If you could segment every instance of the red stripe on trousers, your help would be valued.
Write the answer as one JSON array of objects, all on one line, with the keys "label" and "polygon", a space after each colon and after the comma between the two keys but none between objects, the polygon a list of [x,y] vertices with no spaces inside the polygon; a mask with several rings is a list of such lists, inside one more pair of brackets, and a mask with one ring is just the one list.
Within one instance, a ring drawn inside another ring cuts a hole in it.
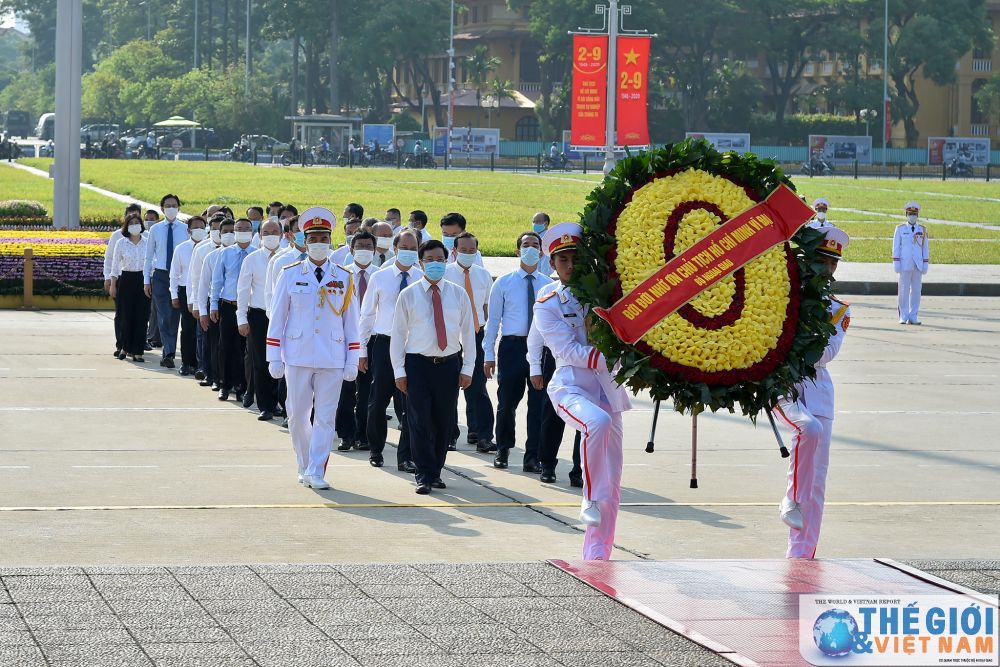
[{"label": "red stripe on trousers", "polygon": [[798,503],[797,494],[797,475],[798,453],[802,435],[801,429],[790,420],[776,404],[774,409],[778,412],[779,416],[796,432],[796,437],[793,455],[793,500]]},{"label": "red stripe on trousers", "polygon": [[592,491],[587,454],[587,445],[589,438],[589,430],[584,422],[580,420],[570,413],[566,407],[559,403],[559,408],[563,410],[567,415],[583,428],[584,432],[584,436],[582,444],[583,458],[583,466],[587,484],[586,483],[587,500],[590,501],[591,489]]}]

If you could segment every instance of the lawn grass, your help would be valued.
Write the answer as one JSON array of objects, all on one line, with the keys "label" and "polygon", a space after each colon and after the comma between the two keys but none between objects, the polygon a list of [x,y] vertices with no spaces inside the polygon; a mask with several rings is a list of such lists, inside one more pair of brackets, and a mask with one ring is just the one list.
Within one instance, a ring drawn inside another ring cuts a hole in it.
[{"label": "lawn grass", "polygon": [[[53,211],[53,181],[35,175],[16,168],[0,167],[0,200],[19,199],[38,201],[43,205],[50,216]],[[85,189],[81,190],[80,205],[81,217],[86,219],[120,217],[124,210],[124,204]],[[47,170],[47,165],[39,168]]]},{"label": "lawn grass", "polygon": [[[584,207],[587,195],[601,180],[600,174],[561,173],[549,174],[473,171],[256,167],[244,164],[154,161],[87,160],[81,163],[83,181],[146,201],[157,202],[167,191],[180,195],[185,212],[201,211],[212,203],[227,203],[240,214],[249,205],[262,205],[274,199],[295,204],[301,210],[310,205],[324,205],[340,215],[346,202],[360,202],[368,215],[382,217],[388,207],[400,208],[405,219],[410,209],[426,210],[433,229],[441,215],[449,211],[463,212],[485,255],[513,255],[516,235],[530,227],[530,218],[538,209],[548,212],[554,221],[576,220]],[[971,263],[1000,264],[1000,186],[991,183],[956,181],[820,178],[794,177],[797,188],[810,202],[821,195],[831,199],[831,220],[859,239],[848,250],[847,259],[857,262],[885,262],[890,257],[893,229],[902,221],[901,208],[910,199],[921,201],[923,217],[991,225],[996,229],[929,224],[930,239],[941,241],[931,246],[934,263]],[[51,182],[12,170],[0,170],[0,197],[36,198],[51,208]],[[121,204],[86,191],[82,193],[84,215],[120,215]],[[27,158],[23,162],[44,170],[52,160]],[[15,172],[17,181],[8,189],[8,172]],[[890,217],[864,214],[858,211],[883,212]],[[20,195],[22,188],[33,195]]]}]

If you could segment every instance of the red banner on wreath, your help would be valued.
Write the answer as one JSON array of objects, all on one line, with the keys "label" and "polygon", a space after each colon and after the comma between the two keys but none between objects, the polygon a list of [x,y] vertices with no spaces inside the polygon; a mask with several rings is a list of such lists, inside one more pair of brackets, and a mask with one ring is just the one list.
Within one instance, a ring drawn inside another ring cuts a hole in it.
[{"label": "red banner on wreath", "polygon": [[609,323],[617,336],[626,343],[633,344],[661,321],[705,290],[773,247],[790,239],[800,227],[812,217],[813,212],[787,185],[780,185],[766,200],[739,214],[674,258],[608,309],[595,308],[594,312]]},{"label": "red banner on wreath", "polygon": [[649,144],[647,108],[648,75],[650,44],[650,36],[620,36],[617,40],[617,101],[616,122],[617,144],[623,146],[645,146]]},{"label": "red banner on wreath", "polygon": [[606,139],[607,78],[608,70],[607,48],[608,42],[607,36],[577,34],[573,40],[573,64],[571,126],[571,145],[604,147]]}]

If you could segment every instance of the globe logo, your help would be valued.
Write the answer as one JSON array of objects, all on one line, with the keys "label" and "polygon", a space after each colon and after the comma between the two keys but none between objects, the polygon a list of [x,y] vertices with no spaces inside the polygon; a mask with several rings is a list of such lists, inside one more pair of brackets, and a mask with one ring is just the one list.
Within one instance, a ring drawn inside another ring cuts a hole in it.
[{"label": "globe logo", "polygon": [[813,638],[816,645],[823,654],[832,657],[841,657],[851,653],[855,638],[859,630],[858,624],[851,614],[841,609],[830,609],[819,615],[813,626]]}]

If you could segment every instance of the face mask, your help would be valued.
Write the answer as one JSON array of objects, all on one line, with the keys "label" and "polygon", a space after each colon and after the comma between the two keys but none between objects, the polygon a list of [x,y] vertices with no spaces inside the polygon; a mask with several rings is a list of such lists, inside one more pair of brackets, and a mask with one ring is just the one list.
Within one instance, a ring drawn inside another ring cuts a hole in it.
[{"label": "face mask", "polygon": [[305,235],[303,231],[299,231],[294,233],[294,238],[295,244],[299,247],[303,247],[305,244]]},{"label": "face mask", "polygon": [[523,263],[528,266],[536,266],[540,259],[540,249],[530,246],[521,249],[520,258]]},{"label": "face mask", "polygon": [[196,228],[191,230],[191,237],[194,242],[198,243],[204,240],[206,236],[206,230],[203,228]]},{"label": "face mask", "polygon": [[533,223],[532,228],[535,233],[540,234],[546,231],[547,227],[545,223]]},{"label": "face mask", "polygon": [[270,220],[268,221],[278,222],[279,220],[278,216],[276,215],[270,215],[268,219]]},{"label": "face mask", "polygon": [[425,276],[430,280],[435,282],[440,280],[444,277],[446,270],[446,264],[443,262],[425,262],[423,268]]},{"label": "face mask", "polygon": [[140,235],[143,229],[141,224],[130,224],[128,227],[129,234],[134,235]]},{"label": "face mask", "polygon": [[246,243],[250,243],[253,237],[253,233],[245,231],[235,232],[234,236],[237,243],[245,244]]},{"label": "face mask", "polygon": [[913,214],[908,214],[907,217],[908,222],[912,225],[916,224],[918,217],[917,215]]},{"label": "face mask", "polygon": [[371,263],[374,256],[374,251],[365,249],[361,249],[354,251],[355,263],[366,266]]},{"label": "face mask", "polygon": [[175,219],[179,211],[177,207],[164,208],[164,214],[167,219],[171,221]]},{"label": "face mask", "polygon": [[330,243],[309,243],[307,246],[307,251],[310,258],[316,261],[321,261],[327,259],[330,248]]},{"label": "face mask", "polygon": [[442,242],[449,253],[454,249],[455,237],[442,236]]},{"label": "face mask", "polygon": [[265,236],[261,237],[261,242],[262,246],[268,250],[272,251],[278,248],[281,240],[280,236],[275,236]]},{"label": "face mask", "polygon": [[143,225],[147,231],[148,230],[159,221],[150,221],[146,220],[148,221],[144,221]]},{"label": "face mask", "polygon": [[399,250],[396,256],[396,259],[399,264],[403,266],[409,267],[415,264],[418,260],[418,252],[415,250]]},{"label": "face mask", "polygon": [[214,229],[210,231],[210,238],[215,244],[219,244],[221,241],[221,235],[219,230]]},{"label": "face mask", "polygon": [[457,253],[457,263],[464,268],[468,268],[472,266],[475,261],[476,256],[475,253]]},{"label": "face mask", "polygon": [[251,222],[252,228],[252,232],[256,233],[258,231],[262,221],[256,220],[252,220]]},{"label": "face mask", "polygon": [[826,220],[827,215],[825,211],[818,211],[815,216],[817,220],[821,221],[821,222]]},{"label": "face mask", "polygon": [[345,246],[350,247],[354,237],[354,235],[346,235],[345,238]]},{"label": "face mask", "polygon": [[221,238],[222,245],[227,247],[232,245],[235,243],[236,235],[232,232],[227,233],[222,233]]},{"label": "face mask", "polygon": [[392,243],[392,238],[388,237],[377,237],[376,241],[376,245],[379,250],[386,251],[391,247]]}]

